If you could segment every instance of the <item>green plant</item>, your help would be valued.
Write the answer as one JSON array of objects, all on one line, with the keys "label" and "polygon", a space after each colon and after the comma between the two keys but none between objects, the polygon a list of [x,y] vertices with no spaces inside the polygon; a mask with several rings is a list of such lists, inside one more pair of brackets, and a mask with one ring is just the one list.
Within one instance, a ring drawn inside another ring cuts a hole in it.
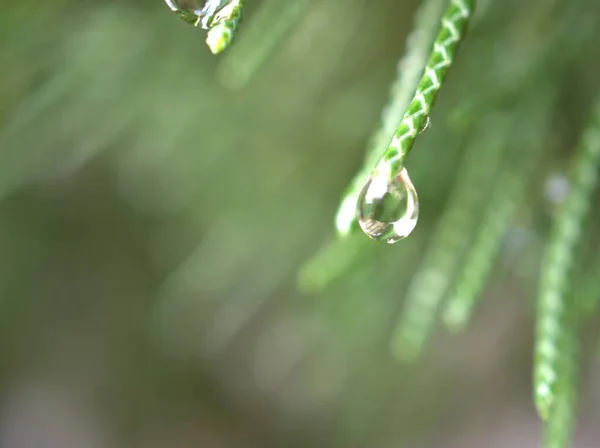
[{"label": "green plant", "polygon": [[[452,32],[442,29],[455,58],[441,85],[425,78],[426,104],[412,102],[432,52],[449,0],[260,0],[245,2],[179,0],[167,4],[194,27],[183,24],[162,2],[24,1],[8,3],[0,16],[0,311],[3,346],[0,357],[4,409],[15,384],[49,382],[92,408],[72,415],[96,415],[115,443],[129,447],[214,443],[226,446],[362,447],[453,445],[445,441],[472,431],[471,422],[511,413],[510,426],[535,417],[534,401],[546,427],[546,446],[567,447],[576,421],[576,406],[592,358],[586,336],[597,337],[600,260],[597,253],[599,213],[596,196],[598,59],[600,2],[589,0],[479,0],[467,25],[463,14],[452,19],[466,31],[458,52]],[[412,204],[405,230],[385,235],[397,245],[380,244],[365,236],[356,217],[360,193],[400,126],[406,136],[384,164],[385,174],[411,183],[393,190],[399,203],[382,208],[377,194],[362,215],[402,218],[404,205]],[[511,412],[530,403],[530,413]],[[36,424],[9,425],[35,431]]]},{"label": "green plant", "polygon": [[[402,359],[412,359],[420,353],[444,298],[449,298],[442,319],[451,330],[462,329],[469,320],[485,286],[505,235],[542,157],[547,154],[547,142],[544,137],[552,125],[558,107],[556,91],[551,81],[567,69],[570,59],[594,40],[586,31],[575,31],[577,22],[585,14],[598,9],[590,2],[567,3],[556,1],[544,6],[550,13],[545,16],[564,14],[564,22],[555,27],[543,41],[547,48],[530,48],[525,58],[514,62],[498,60],[504,55],[493,55],[499,75],[510,79],[494,85],[473,103],[467,92],[465,98],[469,126],[477,135],[467,146],[455,185],[421,265],[410,283],[403,312],[392,340],[393,351]],[[318,290],[340,274],[364,249],[356,240],[346,239],[356,228],[357,218],[366,234],[374,238],[393,243],[408,235],[416,223],[418,208],[416,193],[405,169],[405,160],[419,133],[427,129],[432,108],[466,28],[475,2],[460,0],[425,0],[417,15],[414,34],[409,38],[407,55],[399,65],[398,77],[380,127],[368,144],[366,162],[344,195],[335,222],[341,239],[326,247],[301,270],[300,283],[305,289]],[[563,447],[568,445],[576,411],[577,370],[580,332],[600,295],[598,286],[587,286],[587,293],[569,286],[576,249],[583,237],[583,223],[592,204],[600,160],[600,100],[596,100],[579,143],[568,179],[569,190],[557,210],[541,267],[539,292],[534,384],[535,400],[539,414],[547,423],[547,446]],[[246,52],[255,51],[262,62],[282,34],[268,40],[266,32],[262,42],[255,37],[244,44]],[[225,59],[226,72],[235,77],[236,63]],[[587,308],[582,308],[580,296],[587,296]],[[411,102],[407,100],[416,85],[416,93]],[[433,38],[438,22],[441,26],[437,38]],[[384,202],[384,194],[392,197],[391,204]],[[431,47],[432,52],[427,64],[424,59]],[[483,8],[489,8],[492,2],[485,2]],[[240,71],[249,70],[240,63]],[[421,71],[423,79],[416,84]]]}]

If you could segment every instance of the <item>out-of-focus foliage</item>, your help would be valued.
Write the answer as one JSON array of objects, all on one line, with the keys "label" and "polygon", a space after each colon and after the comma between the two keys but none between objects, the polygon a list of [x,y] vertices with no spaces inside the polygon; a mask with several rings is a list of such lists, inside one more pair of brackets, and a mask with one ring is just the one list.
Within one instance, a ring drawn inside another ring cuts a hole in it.
[{"label": "out-of-focus foliage", "polygon": [[[531,360],[537,272],[552,216],[564,199],[571,156],[588,121],[599,82],[600,4],[591,0],[483,1],[433,112],[431,129],[419,137],[407,163],[420,197],[422,218],[410,238],[390,248],[357,235],[329,250],[338,198],[364,159],[364,149],[386,101],[419,2],[334,0],[300,2],[254,67],[234,51],[252,36],[252,19],[276,0],[250,1],[229,59],[210,55],[200,30],[186,26],[161,2],[25,1],[5,5],[0,16],[0,373],[0,446],[12,448],[54,442],[60,446],[207,447],[397,447],[537,446],[541,437],[531,399]],[[435,332],[424,357],[414,365],[397,364],[388,344],[420,267],[444,267],[424,289],[455,284],[460,267],[472,265],[466,245],[492,234],[489,274],[474,287],[484,298],[469,328],[457,337]],[[492,172],[478,184],[489,201],[479,208],[469,205],[462,216],[470,240],[446,246],[457,252],[453,263],[430,256],[444,230],[455,190],[480,144],[487,155],[482,167]],[[589,311],[597,309],[597,201],[594,195],[572,274],[583,287],[573,289]],[[596,446],[600,383],[585,337],[580,349],[569,339],[564,342],[581,358],[582,408],[577,446]],[[556,414],[572,407],[575,371],[567,369]],[[236,56],[252,73],[227,78]],[[467,230],[484,221],[492,233]],[[510,143],[497,154],[494,146],[507,139]],[[298,269],[302,285],[309,295],[296,289]]]}]

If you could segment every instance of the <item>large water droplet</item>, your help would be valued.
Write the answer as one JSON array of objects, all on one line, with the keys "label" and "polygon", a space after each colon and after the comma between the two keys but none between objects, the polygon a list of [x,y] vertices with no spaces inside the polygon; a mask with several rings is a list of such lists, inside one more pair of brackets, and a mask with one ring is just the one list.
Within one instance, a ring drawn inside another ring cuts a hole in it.
[{"label": "large water droplet", "polygon": [[176,13],[185,21],[195,26],[201,26],[205,29],[209,28],[212,20],[217,12],[219,10],[228,3],[228,0],[165,0],[170,9]]},{"label": "large water droplet", "polygon": [[362,191],[358,200],[358,220],[362,229],[370,238],[392,244],[408,236],[416,226],[418,218],[418,198],[417,193],[404,167],[397,175],[392,176],[390,164],[384,164],[375,169]]}]

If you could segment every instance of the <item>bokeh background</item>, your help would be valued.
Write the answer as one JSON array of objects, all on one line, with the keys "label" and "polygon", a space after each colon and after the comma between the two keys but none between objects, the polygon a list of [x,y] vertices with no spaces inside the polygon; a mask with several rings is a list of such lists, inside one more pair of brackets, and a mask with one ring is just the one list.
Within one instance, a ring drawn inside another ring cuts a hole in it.
[{"label": "bokeh background", "polygon": [[[221,57],[211,56],[203,41],[205,34],[179,20],[161,1],[18,1],[1,6],[0,21],[0,446],[7,448],[368,447],[538,447],[540,429],[531,398],[531,368],[536,272],[550,217],[561,195],[567,159],[584,124],[600,68],[597,6],[594,1],[480,1],[481,8],[434,111],[431,128],[420,137],[408,165],[422,202],[420,224],[408,239],[388,248],[364,238],[360,256],[321,290],[297,288],[297,270],[334,236],[333,220],[341,194],[363,160],[366,142],[378,123],[419,2],[412,0],[322,0],[309,2],[257,74],[241,90],[228,89],[216,75]],[[413,364],[398,363],[389,351],[389,336],[401,310],[407,283],[416,270],[455,180],[462,152],[486,110],[516,110],[533,87],[543,85],[557,95],[560,113],[551,132],[539,136],[547,149],[513,223],[473,323],[459,335],[437,330],[422,357]],[[600,369],[592,355],[584,360],[581,409],[576,447],[600,447]],[[569,67],[529,69],[548,49]],[[260,8],[269,1],[249,1],[239,43]]]}]

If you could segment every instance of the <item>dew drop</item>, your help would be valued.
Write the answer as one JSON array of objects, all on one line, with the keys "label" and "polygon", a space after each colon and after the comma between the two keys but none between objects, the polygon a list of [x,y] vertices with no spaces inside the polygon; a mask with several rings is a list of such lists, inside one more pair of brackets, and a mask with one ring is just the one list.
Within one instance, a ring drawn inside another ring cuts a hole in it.
[{"label": "dew drop", "polygon": [[431,120],[429,116],[426,116],[418,131],[419,134],[421,134],[427,131],[431,126]]},{"label": "dew drop", "polygon": [[416,226],[418,218],[418,198],[416,190],[409,177],[407,170],[403,167],[399,174],[392,176],[390,164],[385,164],[380,167],[376,168],[362,190],[358,200],[358,221],[365,234],[375,240],[392,244],[408,236]]},{"label": "dew drop", "polygon": [[217,12],[228,3],[228,0],[164,0],[170,9],[176,13],[185,21],[195,26],[200,26],[205,29],[210,28],[211,22]]}]

